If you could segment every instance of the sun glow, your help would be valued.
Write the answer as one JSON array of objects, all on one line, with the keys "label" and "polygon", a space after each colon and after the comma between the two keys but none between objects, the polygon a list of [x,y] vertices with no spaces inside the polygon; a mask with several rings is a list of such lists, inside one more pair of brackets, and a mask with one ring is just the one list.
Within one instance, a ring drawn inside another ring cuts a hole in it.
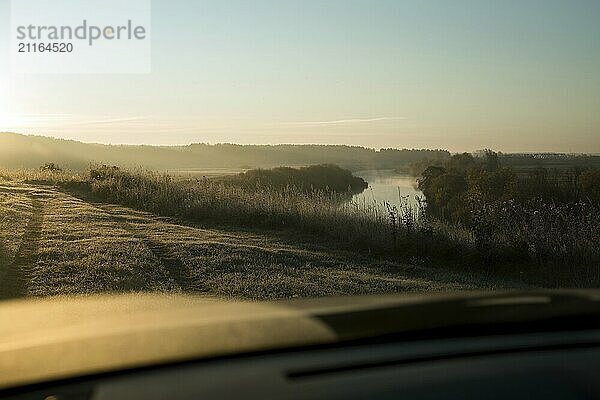
[{"label": "sun glow", "polygon": [[26,118],[23,116],[8,114],[4,113],[0,110],[0,131],[6,131],[4,132],[13,131],[17,131],[25,127],[27,123]]}]

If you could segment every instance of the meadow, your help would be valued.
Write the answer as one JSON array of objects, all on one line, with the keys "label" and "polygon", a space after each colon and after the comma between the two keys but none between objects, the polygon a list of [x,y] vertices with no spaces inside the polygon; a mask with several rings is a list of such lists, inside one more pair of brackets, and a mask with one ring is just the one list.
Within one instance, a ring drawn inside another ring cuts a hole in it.
[{"label": "meadow", "polygon": [[[393,246],[373,246],[359,243],[365,232],[379,233],[383,241],[389,233],[385,215],[340,203],[336,193],[310,192],[288,188],[277,190],[248,190],[232,184],[208,179],[193,179],[143,171],[128,172],[113,168],[96,167],[85,173],[71,173],[52,168],[4,173],[0,183],[0,242],[7,248],[7,256],[0,266],[0,298],[124,292],[183,292],[222,298],[263,299],[367,294],[512,288],[525,286],[520,283],[462,271],[402,262],[380,250]],[[344,223],[355,230],[346,230],[345,240],[338,235]],[[329,218],[316,224],[317,218]]]},{"label": "meadow", "polygon": [[[4,279],[16,287],[8,295],[39,295],[141,290],[184,290],[228,297],[264,298],[476,288],[545,287],[594,287],[600,283],[600,212],[594,196],[597,189],[595,170],[581,171],[569,191],[552,181],[530,181],[497,166],[490,167],[490,159],[475,160],[459,154],[440,166],[436,164],[425,170],[419,184],[428,199],[415,203],[401,197],[398,205],[365,201],[352,201],[353,185],[365,186],[347,171],[332,165],[252,171],[220,177],[173,175],[141,169],[129,170],[103,165],[93,165],[85,172],[64,171],[52,163],[35,170],[16,170],[0,173],[6,183],[2,190],[0,254],[6,266]],[[327,171],[329,185],[322,181],[323,171]]]},{"label": "meadow", "polygon": [[[421,177],[421,184],[429,200],[413,205],[406,199],[400,199],[400,207],[384,203],[353,202],[340,184],[336,191],[322,185],[307,191],[305,185],[282,184],[269,181],[261,183],[247,172],[238,176],[237,180],[212,181],[175,180],[167,175],[110,170],[100,179],[93,179],[87,190],[102,199],[163,215],[212,224],[294,230],[312,234],[370,254],[378,254],[402,262],[428,264],[470,270],[486,274],[521,278],[533,283],[548,286],[594,286],[600,284],[600,215],[597,172],[593,169],[581,171],[571,179],[550,179],[548,175],[519,177],[508,168],[493,167],[487,171],[489,160],[484,159],[462,169],[468,177],[466,190],[456,192],[457,188],[443,184],[436,188],[427,187],[426,177]],[[458,156],[447,163],[465,163]],[[240,180],[253,183],[240,185]]]}]

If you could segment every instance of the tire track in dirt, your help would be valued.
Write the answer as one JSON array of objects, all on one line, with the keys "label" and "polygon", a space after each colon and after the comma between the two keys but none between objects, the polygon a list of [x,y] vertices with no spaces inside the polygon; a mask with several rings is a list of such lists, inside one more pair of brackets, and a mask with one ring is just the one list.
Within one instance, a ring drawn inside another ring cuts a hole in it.
[{"label": "tire track in dirt", "polygon": [[0,299],[7,299],[25,297],[28,291],[28,270],[36,263],[41,237],[43,222],[43,204],[37,193],[32,194],[32,213],[12,263],[8,265],[2,275],[2,279],[0,291]]},{"label": "tire track in dirt", "polygon": [[107,209],[96,203],[95,207],[100,209],[107,214],[114,220],[120,224],[137,239],[141,241],[158,260],[161,265],[167,272],[177,287],[183,291],[190,292],[201,292],[206,291],[194,284],[186,272],[186,268],[178,255],[167,245],[149,237],[143,230],[137,228],[129,221],[127,217],[116,214],[111,210]]},{"label": "tire track in dirt", "polygon": [[193,284],[193,282],[187,274],[185,266],[179,257],[166,245],[152,240],[147,237],[140,237],[141,240],[158,259],[163,267],[168,271],[170,276],[180,289],[187,292],[202,292],[206,290]]},{"label": "tire track in dirt", "polygon": [[[91,207],[109,216],[112,220],[120,225],[135,238],[141,241],[146,248],[154,255],[161,265],[167,272],[175,285],[182,291],[198,293],[208,292],[208,290],[195,283],[188,274],[186,267],[178,255],[166,244],[158,241],[150,237],[147,233],[148,229],[141,229],[135,226],[130,217],[118,214],[107,205],[80,193],[62,192],[65,194],[76,198],[84,202]],[[144,221],[145,223],[154,221]],[[141,219],[135,218],[139,221]]]}]

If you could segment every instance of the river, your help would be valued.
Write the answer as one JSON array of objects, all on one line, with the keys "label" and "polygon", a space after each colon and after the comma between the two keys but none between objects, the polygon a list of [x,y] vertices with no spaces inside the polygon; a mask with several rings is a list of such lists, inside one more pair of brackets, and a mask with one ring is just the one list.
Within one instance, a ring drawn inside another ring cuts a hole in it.
[{"label": "river", "polygon": [[417,187],[416,178],[410,175],[397,173],[392,170],[365,170],[355,172],[354,175],[362,178],[369,183],[369,187],[361,193],[353,196],[353,201],[366,202],[367,204],[388,202],[394,205],[399,205],[401,196],[408,199],[409,205],[417,206],[416,196],[424,198],[423,194]]}]

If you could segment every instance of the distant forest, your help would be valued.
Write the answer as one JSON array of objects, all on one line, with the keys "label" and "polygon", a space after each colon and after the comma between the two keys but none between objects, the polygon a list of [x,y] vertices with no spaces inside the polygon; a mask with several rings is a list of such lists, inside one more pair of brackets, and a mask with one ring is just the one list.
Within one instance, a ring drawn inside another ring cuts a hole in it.
[{"label": "distant forest", "polygon": [[[87,169],[90,163],[114,165],[129,168],[141,167],[148,169],[171,172],[217,168],[237,170],[244,169],[271,168],[286,166],[298,167],[311,165],[332,164],[354,171],[369,169],[393,169],[419,176],[428,166],[444,164],[452,156],[448,150],[404,149],[382,149],[378,150],[356,146],[336,145],[280,145],[194,144],[183,146],[113,145],[94,144],[37,136],[32,136],[10,133],[0,133],[0,168],[16,169],[27,168],[36,168],[52,163],[65,169],[78,170]],[[557,153],[497,154],[503,166],[511,166],[517,173],[526,172],[533,168],[542,168],[550,170],[562,170],[576,168],[600,168],[600,155],[574,155]],[[473,154],[476,158],[484,156],[482,152]]]},{"label": "distant forest", "polygon": [[335,145],[279,145],[193,144],[185,146],[100,145],[36,136],[31,136],[9,133],[0,133],[0,168],[36,168],[49,163],[54,163],[63,168],[78,170],[86,168],[91,162],[115,165],[126,167],[140,167],[158,170],[178,170],[212,168],[227,168],[238,169],[269,168],[283,166],[302,166],[320,164],[335,164],[354,171],[362,169],[389,169],[406,168],[413,163],[422,160],[444,160],[450,158],[450,152],[442,150],[373,149],[355,146]]}]

